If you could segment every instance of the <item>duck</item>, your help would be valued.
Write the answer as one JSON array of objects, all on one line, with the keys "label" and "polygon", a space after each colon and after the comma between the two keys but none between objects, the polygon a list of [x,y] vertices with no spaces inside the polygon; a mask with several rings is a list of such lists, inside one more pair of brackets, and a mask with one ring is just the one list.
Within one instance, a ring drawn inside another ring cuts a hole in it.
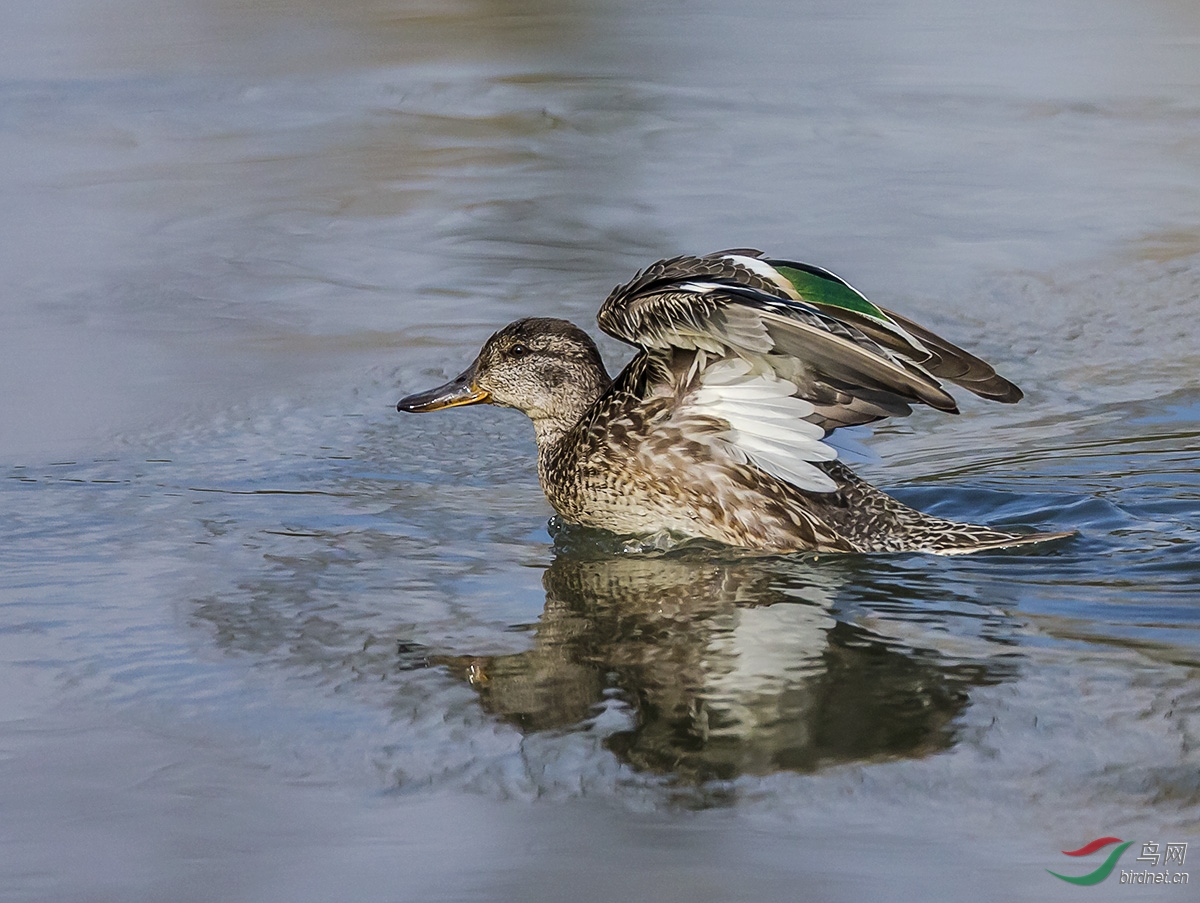
[{"label": "duck", "polygon": [[952,555],[1058,540],[1070,533],[1018,533],[935,517],[912,508],[864,481],[840,459],[836,431],[909,415],[918,404],[955,415],[959,408],[942,381],[1004,405],[1019,402],[1024,393],[986,362],[905,317],[875,304],[835,273],[810,264],[767,257],[755,249],[735,249],[699,256],[678,256],[653,263],[611,292],[596,317],[603,332],[638,349],[616,379],[610,377],[595,342],[584,330],[564,319],[527,316],[492,334],[468,369],[443,386],[408,395],[397,403],[398,412],[421,413],[468,405],[490,404],[522,411],[534,424],[540,485],[561,521],[626,536],[671,537],[683,544],[697,539],[764,554],[918,552]]}]

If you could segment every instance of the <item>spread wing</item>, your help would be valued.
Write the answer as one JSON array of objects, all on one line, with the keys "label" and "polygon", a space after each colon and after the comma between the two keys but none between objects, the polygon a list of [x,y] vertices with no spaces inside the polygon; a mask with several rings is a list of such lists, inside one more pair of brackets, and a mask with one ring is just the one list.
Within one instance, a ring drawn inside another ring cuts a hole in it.
[{"label": "spread wing", "polygon": [[790,261],[764,259],[755,251],[727,251],[703,257],[679,257],[658,262],[612,292],[597,314],[600,328],[654,356],[692,351],[692,363],[685,378],[679,378],[679,419],[695,418],[729,424],[722,436],[731,454],[802,488],[828,492],[833,482],[811,463],[837,457],[824,438],[835,429],[909,414],[914,403],[957,414],[955,401],[942,386],[939,377],[989,399],[1010,403],[1022,398],[1020,390],[983,361],[915,323],[876,306],[836,275],[817,267]]}]

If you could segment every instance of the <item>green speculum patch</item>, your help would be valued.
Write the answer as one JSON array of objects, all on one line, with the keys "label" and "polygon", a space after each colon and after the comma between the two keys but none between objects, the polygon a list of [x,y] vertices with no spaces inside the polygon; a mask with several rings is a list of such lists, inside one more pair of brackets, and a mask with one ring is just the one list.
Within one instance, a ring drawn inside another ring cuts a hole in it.
[{"label": "green speculum patch", "polygon": [[785,277],[795,288],[804,300],[814,304],[854,311],[886,323],[892,322],[889,317],[859,293],[839,281],[785,265],[776,265],[775,269]]}]

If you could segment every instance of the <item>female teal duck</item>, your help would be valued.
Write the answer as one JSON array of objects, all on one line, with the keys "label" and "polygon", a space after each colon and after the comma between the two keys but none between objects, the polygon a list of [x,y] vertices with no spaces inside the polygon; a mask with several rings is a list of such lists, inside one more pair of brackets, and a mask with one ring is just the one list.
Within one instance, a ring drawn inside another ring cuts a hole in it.
[{"label": "female teal duck", "polygon": [[1049,540],[1069,534],[1017,534],[944,520],[918,512],[870,486],[841,463],[827,437],[836,429],[909,414],[916,403],[957,414],[956,404],[937,379],[942,378],[987,399],[1014,404],[1023,393],[986,363],[907,319],[871,303],[842,279],[813,265],[764,258],[757,251],[742,250],[659,261],[610,294],[597,316],[602,330],[641,349],[616,379],[611,381],[592,338],[565,319],[520,319],[491,336],[467,371],[444,386],[401,399],[398,411],[421,412],[482,402],[515,408],[530,416],[536,430],[540,484],[563,520],[626,535],[663,533],[769,552],[808,550],[828,552],[920,551],[957,554]]}]

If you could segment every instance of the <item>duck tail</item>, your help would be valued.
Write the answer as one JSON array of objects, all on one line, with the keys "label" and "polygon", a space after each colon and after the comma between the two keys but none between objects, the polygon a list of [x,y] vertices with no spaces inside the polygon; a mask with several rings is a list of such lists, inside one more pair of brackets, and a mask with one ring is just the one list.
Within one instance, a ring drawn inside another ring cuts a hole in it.
[{"label": "duck tail", "polygon": [[921,552],[945,555],[962,555],[1050,542],[1074,536],[1077,532],[1014,533],[990,527],[951,521],[918,511],[868,484],[839,462],[828,462],[822,467],[838,485],[838,491],[825,497],[828,501],[820,516],[861,552]]},{"label": "duck tail", "polygon": [[1040,544],[1068,538],[1077,535],[1076,531],[1019,534],[996,530],[992,528],[946,521],[942,521],[941,534],[932,542],[919,550],[942,555],[963,555],[992,550],[1001,550],[1021,546]]}]

